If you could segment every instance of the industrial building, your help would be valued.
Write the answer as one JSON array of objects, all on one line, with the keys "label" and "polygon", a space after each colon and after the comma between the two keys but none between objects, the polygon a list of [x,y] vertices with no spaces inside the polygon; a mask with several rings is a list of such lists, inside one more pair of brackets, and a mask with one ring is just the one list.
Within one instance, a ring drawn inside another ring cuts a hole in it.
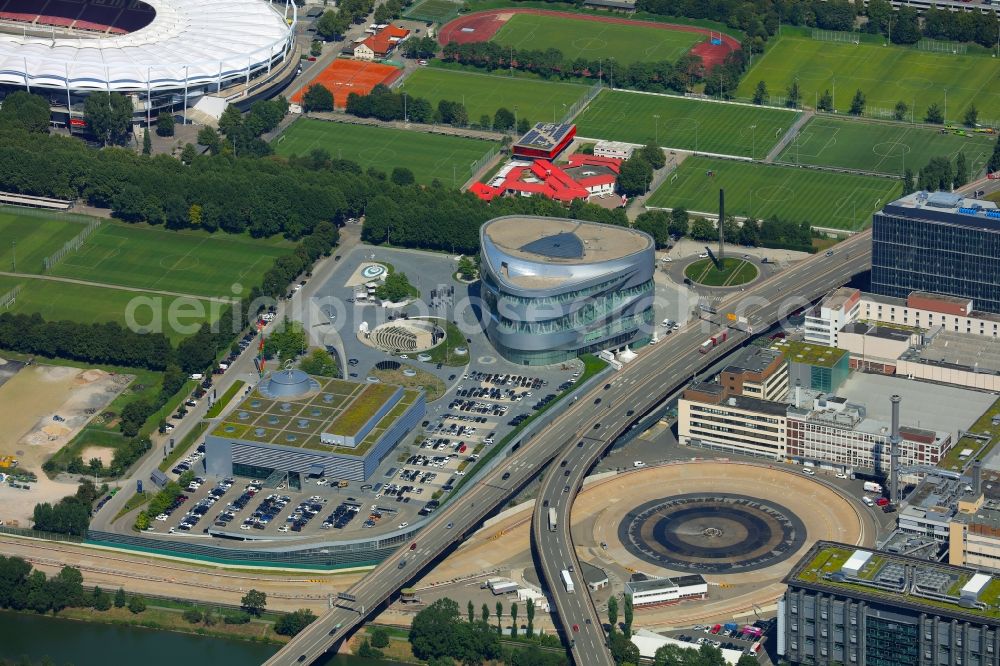
[{"label": "industrial building", "polygon": [[271,373],[209,433],[206,439],[206,471],[220,478],[233,475],[263,479],[288,477],[289,486],[298,486],[304,476],[325,477],[332,480],[366,481],[388,454],[419,422],[425,411],[424,393],[386,384],[368,384],[311,376],[299,370],[279,370]]},{"label": "industrial building", "polygon": [[782,353],[788,364],[788,377],[789,387],[799,386],[803,388],[829,393],[836,392],[847,378],[850,373],[850,354],[835,347],[812,343],[806,343],[784,339],[775,341],[772,347]]},{"label": "industrial building", "polygon": [[625,583],[624,594],[631,597],[634,607],[652,606],[677,603],[684,600],[705,599],[708,595],[708,584],[701,575],[694,574],[683,576],[677,576],[670,578],[658,578],[633,575],[631,580]]},{"label": "industrial building", "polygon": [[887,205],[873,215],[871,289],[874,294],[902,299],[914,292],[927,292],[954,297],[966,302],[974,301],[977,307],[991,313],[1000,313],[1000,209],[990,201],[967,199],[957,194],[919,191],[905,196]]},{"label": "industrial building", "polygon": [[1000,596],[1000,580],[980,571],[882,551],[861,550],[852,545],[819,541],[807,552],[784,579],[788,588],[778,605],[777,653],[792,663],[810,663],[819,665],[854,664],[861,666],[955,666],[983,666],[1000,664],[1000,617],[995,613]]},{"label": "industrial building", "polygon": [[834,347],[838,345],[837,333],[844,325],[855,320],[860,308],[861,292],[856,289],[845,287],[840,287],[827,296],[816,306],[805,313],[804,324],[804,341]]},{"label": "industrial building", "polygon": [[742,395],[731,395],[718,383],[694,383],[685,390],[678,402],[678,439],[681,444],[768,458],[777,460],[785,457],[787,405],[782,402],[769,401]]},{"label": "industrial building", "polygon": [[521,216],[506,216],[491,220],[481,226],[481,272],[487,336],[500,354],[509,360],[526,365],[556,364],[584,353],[646,344],[654,327],[652,304],[653,300],[654,242],[646,233],[626,228],[568,219]]},{"label": "industrial building", "polygon": [[739,350],[730,356],[725,366],[719,375],[719,382],[729,394],[752,397],[770,401],[783,401],[789,390],[789,380],[788,365],[782,352],[774,349],[768,349],[756,346],[749,346]]}]

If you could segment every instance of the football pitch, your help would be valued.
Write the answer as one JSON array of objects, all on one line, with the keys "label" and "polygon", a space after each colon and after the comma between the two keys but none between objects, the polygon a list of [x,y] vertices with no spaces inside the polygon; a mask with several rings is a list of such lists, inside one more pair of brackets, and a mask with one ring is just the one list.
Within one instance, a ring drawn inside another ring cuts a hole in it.
[{"label": "football pitch", "polygon": [[[68,320],[86,324],[112,322],[129,326],[128,315],[131,303],[133,310],[131,317],[141,328],[163,333],[175,343],[194,333],[201,323],[216,321],[223,305],[210,302],[107,288],[30,278],[20,280],[22,288],[13,307],[8,311],[19,314],[39,314],[48,321]],[[184,313],[177,321],[189,330],[177,330],[169,325],[171,306],[179,308],[178,313]],[[0,294],[6,293],[0,282]]]},{"label": "football pitch", "polygon": [[404,15],[409,18],[440,23],[445,22],[458,14],[461,4],[450,0],[423,0],[405,11]]},{"label": "football pitch", "polygon": [[862,176],[692,156],[684,160],[675,172],[651,195],[648,205],[652,207],[674,208],[679,207],[706,213],[717,213],[719,188],[726,190],[726,212],[737,216],[761,219],[775,217],[798,222],[806,221],[815,227],[849,230],[861,229],[869,223],[873,212],[898,196],[902,187],[901,181],[871,176]]},{"label": "football pitch", "polygon": [[932,158],[942,156],[952,160],[962,151],[967,158],[971,174],[978,174],[984,167],[992,152],[996,139],[988,135],[975,133],[956,134],[952,131],[898,123],[850,120],[822,116],[815,117],[803,127],[799,134],[779,156],[778,160],[785,163],[830,166],[896,175],[902,175],[907,167],[916,173]]},{"label": "football pitch", "polygon": [[51,270],[53,275],[103,283],[205,296],[233,297],[232,285],[239,284],[245,294],[251,287],[259,285],[265,271],[270,268],[274,259],[289,252],[289,248],[265,241],[255,241],[249,238],[202,232],[181,233],[155,228],[106,222],[76,251],[69,254]]},{"label": "football pitch", "polygon": [[275,140],[274,147],[279,155],[307,155],[312,149],[321,148],[327,150],[331,156],[356,162],[364,169],[371,167],[390,173],[394,167],[404,167],[410,169],[419,183],[429,184],[435,179],[458,188],[470,177],[470,166],[498,144],[481,140],[380,127],[332,122],[310,119],[299,119]]},{"label": "football pitch", "polygon": [[787,110],[621,91],[604,90],[576,118],[578,134],[585,137],[641,144],[657,142],[661,147],[763,158],[796,120],[799,112]]},{"label": "football pitch", "polygon": [[582,58],[589,60],[614,59],[616,66],[626,66],[634,62],[675,61],[698,43],[705,40],[706,36],[698,33],[575,18],[570,13],[563,17],[518,13],[513,15],[493,37],[494,42],[517,49],[544,50],[551,48],[559,49],[567,60]]},{"label": "football pitch", "polygon": [[793,80],[798,79],[804,105],[815,107],[818,96],[830,89],[836,110],[847,113],[856,90],[861,89],[867,98],[867,112],[872,116],[877,109],[889,114],[899,100],[914,108],[915,120],[921,120],[928,106],[936,101],[943,109],[947,105],[946,122],[960,122],[966,109],[972,102],[978,107],[980,120],[1000,120],[1000,61],[986,57],[921,51],[911,48],[873,44],[833,43],[805,37],[783,36],[772,43],[742,80],[736,95],[751,98],[758,81],[765,81],[771,95],[783,95]]},{"label": "football pitch", "polygon": [[0,271],[27,273],[37,273],[43,271],[43,260],[83,231],[90,219],[80,216],[56,216],[29,210],[0,207]]},{"label": "football pitch", "polygon": [[492,75],[462,72],[444,69],[426,67],[415,70],[399,88],[409,95],[428,99],[436,109],[439,100],[464,102],[470,121],[478,123],[481,115],[488,115],[492,121],[497,109],[503,107],[513,112],[516,106],[518,119],[528,119],[531,123],[559,121],[571,106],[584,95],[589,87],[583,85]]}]

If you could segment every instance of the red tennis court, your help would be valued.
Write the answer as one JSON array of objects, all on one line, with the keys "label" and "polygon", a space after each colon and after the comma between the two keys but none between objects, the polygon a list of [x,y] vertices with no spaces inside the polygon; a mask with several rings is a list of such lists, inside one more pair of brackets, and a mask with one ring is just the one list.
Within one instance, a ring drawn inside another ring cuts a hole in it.
[{"label": "red tennis court", "polygon": [[302,98],[308,88],[315,84],[320,84],[329,89],[333,95],[335,107],[344,108],[349,93],[367,94],[378,84],[390,85],[404,71],[399,68],[374,62],[339,58],[335,60],[306,85],[292,96],[291,101],[295,103],[301,103]]}]

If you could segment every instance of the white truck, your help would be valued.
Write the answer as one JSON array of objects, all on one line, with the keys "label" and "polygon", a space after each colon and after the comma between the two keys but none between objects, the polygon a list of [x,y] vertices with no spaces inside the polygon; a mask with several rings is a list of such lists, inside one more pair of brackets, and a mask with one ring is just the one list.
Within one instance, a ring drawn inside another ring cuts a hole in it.
[{"label": "white truck", "polygon": [[548,510],[548,517],[549,531],[553,532],[557,531],[557,516],[555,508],[550,507]]},{"label": "white truck", "polygon": [[568,570],[564,569],[561,572],[561,576],[563,580],[564,585],[568,593],[575,593],[575,587]]},{"label": "white truck", "polygon": [[865,481],[863,485],[864,491],[867,492],[878,493],[880,494],[884,491],[881,485],[877,483],[869,481]]}]

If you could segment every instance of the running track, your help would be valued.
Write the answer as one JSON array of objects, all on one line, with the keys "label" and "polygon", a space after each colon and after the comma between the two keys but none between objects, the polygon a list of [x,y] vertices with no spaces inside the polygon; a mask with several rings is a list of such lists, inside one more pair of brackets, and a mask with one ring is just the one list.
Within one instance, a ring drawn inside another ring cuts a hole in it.
[{"label": "running track", "polygon": [[[712,31],[700,27],[612,17],[607,17],[539,9],[505,8],[504,9],[476,12],[459,17],[441,28],[438,35],[439,42],[443,46],[450,42],[465,43],[490,40],[503,25],[510,15],[517,13],[563,17],[573,20],[584,20],[646,27],[676,31],[699,33],[708,37]],[[691,52],[701,57],[707,71],[715,66],[722,63],[728,54],[741,48],[739,42],[731,36],[722,33],[722,45],[712,45],[708,39],[692,47]],[[463,32],[463,29],[471,29],[471,32]]]}]

